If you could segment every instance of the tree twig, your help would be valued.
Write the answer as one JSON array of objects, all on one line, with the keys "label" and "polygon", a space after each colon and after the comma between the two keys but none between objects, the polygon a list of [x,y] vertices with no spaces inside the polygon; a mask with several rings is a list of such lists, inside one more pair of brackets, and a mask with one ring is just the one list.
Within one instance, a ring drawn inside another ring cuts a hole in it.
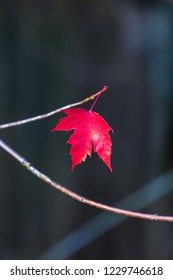
[{"label": "tree twig", "polygon": [[[82,203],[107,211],[131,217],[150,220],[159,221],[169,222],[173,222],[173,216],[162,216],[155,214],[146,214],[127,210],[113,207],[94,201],[84,197],[76,193],[56,182],[46,175],[41,172],[37,169],[28,161],[20,155],[13,149],[2,140],[0,138],[0,147],[4,150],[19,162],[29,171],[40,179],[61,192],[65,194]],[[47,118],[66,109],[68,109],[85,103],[96,98],[100,93],[107,90],[109,88],[105,85],[100,91],[83,100],[79,102],[68,105],[55,110],[45,114],[21,120],[0,125],[0,129],[3,129],[21,125],[43,119]]]},{"label": "tree twig", "polygon": [[21,165],[25,167],[25,168],[36,176],[40,179],[56,189],[67,195],[80,202],[100,209],[118,214],[125,215],[131,217],[143,219],[156,221],[173,222],[173,217],[171,216],[162,216],[154,214],[146,214],[127,210],[113,207],[91,200],[80,195],[63,186],[56,182],[46,175],[41,172],[37,169],[28,161],[20,155],[13,149],[9,146],[2,140],[0,138],[0,147],[4,150],[14,158],[21,163]]},{"label": "tree twig", "polygon": [[38,116],[33,117],[22,120],[17,121],[4,124],[2,124],[0,125],[0,129],[3,129],[12,127],[21,125],[32,122],[43,119],[47,118],[64,110],[67,109],[81,105],[96,98],[100,93],[106,91],[108,88],[108,86],[104,86],[100,91],[95,94],[91,95],[90,97],[86,98],[83,100],[76,103],[70,104],[68,105],[55,110],[48,113],[43,114]]}]

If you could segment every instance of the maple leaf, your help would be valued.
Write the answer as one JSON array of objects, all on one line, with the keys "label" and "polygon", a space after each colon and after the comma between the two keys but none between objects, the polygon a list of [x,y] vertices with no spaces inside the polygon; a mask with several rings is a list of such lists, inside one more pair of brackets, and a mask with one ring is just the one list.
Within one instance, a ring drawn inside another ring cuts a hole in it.
[{"label": "maple leaf", "polygon": [[112,142],[109,133],[110,130],[114,131],[108,124],[98,113],[94,112],[90,109],[91,110],[86,110],[82,108],[76,108],[72,109],[67,109],[63,111],[68,115],[61,119],[55,128],[50,131],[67,131],[74,130],[67,143],[72,145],[70,153],[72,160],[72,171],[76,165],[79,164],[86,159],[88,154],[91,158],[92,147],[93,145],[94,153],[95,151],[98,155],[108,167],[112,173],[112,169],[110,159],[112,147]]}]

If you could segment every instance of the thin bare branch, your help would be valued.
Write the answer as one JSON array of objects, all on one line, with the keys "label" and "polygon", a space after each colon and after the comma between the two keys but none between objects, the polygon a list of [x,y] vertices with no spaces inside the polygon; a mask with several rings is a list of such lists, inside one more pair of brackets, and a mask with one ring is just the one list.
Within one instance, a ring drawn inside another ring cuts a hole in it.
[{"label": "thin bare branch", "polygon": [[32,122],[43,119],[47,118],[64,110],[67,109],[81,105],[96,98],[100,93],[106,91],[108,88],[108,86],[104,86],[100,91],[95,94],[91,95],[90,97],[86,98],[83,100],[76,103],[70,104],[68,105],[55,110],[48,113],[33,117],[22,120],[17,121],[4,124],[0,125],[0,129],[3,129],[12,127],[21,125]]},{"label": "thin bare branch", "polygon": [[91,206],[107,211],[131,217],[143,219],[156,221],[173,222],[173,217],[171,216],[162,216],[154,214],[146,214],[127,210],[113,207],[94,201],[91,200],[80,195],[79,195],[65,187],[54,181],[46,175],[42,173],[38,170],[29,162],[24,158],[20,155],[13,149],[0,139],[0,147],[4,150],[14,158],[21,163],[21,165],[25,167],[25,168],[36,176],[40,179],[56,189],[78,201]]}]

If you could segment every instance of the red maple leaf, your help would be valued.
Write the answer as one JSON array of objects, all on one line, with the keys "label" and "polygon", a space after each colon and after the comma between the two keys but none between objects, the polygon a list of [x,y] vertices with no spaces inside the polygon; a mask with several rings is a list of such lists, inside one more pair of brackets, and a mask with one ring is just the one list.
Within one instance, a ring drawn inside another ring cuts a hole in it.
[{"label": "red maple leaf", "polygon": [[62,118],[55,128],[51,131],[67,131],[74,130],[73,134],[70,137],[67,143],[72,145],[70,153],[72,160],[72,171],[76,165],[79,164],[86,159],[88,154],[91,158],[92,147],[93,145],[94,153],[95,151],[98,155],[108,167],[112,173],[112,169],[110,161],[111,152],[112,146],[112,142],[108,131],[113,130],[103,118],[97,113],[92,111],[93,105],[90,110],[86,110],[82,108],[67,109],[63,111],[69,116]]}]

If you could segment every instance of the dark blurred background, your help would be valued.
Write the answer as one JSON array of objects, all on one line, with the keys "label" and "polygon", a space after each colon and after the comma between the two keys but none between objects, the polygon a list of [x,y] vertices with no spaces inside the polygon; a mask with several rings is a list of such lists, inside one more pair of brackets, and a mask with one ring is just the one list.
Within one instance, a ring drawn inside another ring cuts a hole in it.
[{"label": "dark blurred background", "polygon": [[[2,123],[18,120],[48,112],[65,105],[79,101],[98,91],[105,85],[109,85],[109,91],[103,94],[96,106],[95,110],[102,115],[115,131],[112,135],[113,145],[112,162],[113,170],[112,174],[95,154],[84,163],[78,166],[71,173],[71,160],[68,154],[70,147],[66,142],[70,134],[50,131],[64,114],[62,113],[47,119],[1,131],[1,137],[36,167],[61,184],[86,197],[103,203],[141,212],[165,215],[173,215],[173,150],[172,146],[173,130],[173,1],[111,0],[63,0],[59,1],[33,0],[12,1],[8,0],[0,2],[0,118]],[[22,167],[1,149],[0,154],[0,259],[7,259],[173,259],[173,224],[148,221],[123,217],[115,214],[107,213],[75,201],[40,181]],[[89,109],[91,102],[82,107]]]}]

